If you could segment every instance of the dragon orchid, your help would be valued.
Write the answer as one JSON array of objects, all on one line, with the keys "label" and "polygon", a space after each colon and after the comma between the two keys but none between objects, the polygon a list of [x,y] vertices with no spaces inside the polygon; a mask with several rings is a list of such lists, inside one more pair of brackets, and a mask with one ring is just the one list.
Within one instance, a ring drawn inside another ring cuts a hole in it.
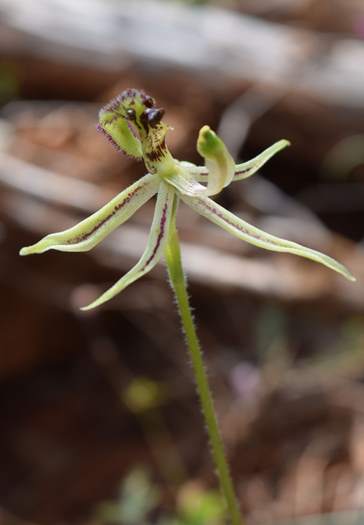
[{"label": "dragon orchid", "polygon": [[251,160],[236,165],[221,139],[207,126],[201,127],[196,148],[205,161],[205,166],[199,166],[173,158],[166,144],[166,137],[169,127],[162,121],[164,110],[156,107],[153,98],[138,90],[127,89],[100,110],[98,128],[116,148],[133,157],[144,161],[148,173],[116,196],[99,210],[70,229],[48,235],[35,244],[21,249],[20,255],[42,253],[51,249],[70,252],[88,251],[99,243],[116,228],[126,221],[144,204],[157,194],[155,209],[146,249],[135,266],[97,299],[83,309],[91,309],[104,303],[151,270],[162,259],[171,222],[171,217],[180,199],[198,213],[238,238],[259,247],[276,252],[286,252],[307,258],[322,264],[341,274],[349,280],[355,280],[351,273],[341,264],[326,255],[293,242],[276,237],[253,226],[210,199],[231,183],[245,179],[259,170],[270,158],[289,144],[287,140],[280,140]]}]

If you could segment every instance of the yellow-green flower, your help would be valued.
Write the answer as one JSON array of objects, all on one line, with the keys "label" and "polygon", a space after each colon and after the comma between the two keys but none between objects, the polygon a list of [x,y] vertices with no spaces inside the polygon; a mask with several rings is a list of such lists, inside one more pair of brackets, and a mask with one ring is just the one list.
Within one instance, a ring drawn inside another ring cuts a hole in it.
[{"label": "yellow-green flower", "polygon": [[24,255],[44,252],[51,249],[73,252],[88,251],[99,243],[116,228],[126,221],[144,204],[157,194],[154,215],[145,251],[135,266],[97,299],[83,309],[91,309],[106,302],[152,269],[162,257],[168,234],[172,212],[180,198],[195,211],[238,238],[254,245],[271,251],[292,253],[323,264],[354,282],[354,277],[344,266],[333,259],[317,251],[267,233],[253,226],[213,201],[209,196],[215,195],[231,183],[250,177],[279,151],[289,145],[288,141],[281,139],[252,160],[236,165],[223,142],[207,125],[200,130],[196,148],[205,161],[205,167],[174,159],[166,146],[165,138],[169,128],[162,120],[165,110],[156,107],[153,99],[141,91],[129,88],[100,110],[99,128],[116,147],[131,156],[144,161],[148,173],[115,197],[98,211],[71,228],[61,232],[48,235],[32,246],[22,248],[19,254]]}]

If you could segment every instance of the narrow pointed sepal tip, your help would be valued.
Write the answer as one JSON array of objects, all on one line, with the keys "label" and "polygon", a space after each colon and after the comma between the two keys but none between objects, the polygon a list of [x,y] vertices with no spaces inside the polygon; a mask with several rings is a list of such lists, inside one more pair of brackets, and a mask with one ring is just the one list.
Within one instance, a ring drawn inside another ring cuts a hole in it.
[{"label": "narrow pointed sepal tip", "polygon": [[20,256],[24,256],[36,254],[41,254],[51,248],[48,247],[42,242],[43,240],[40,241],[30,246],[27,246],[20,249],[19,254]]},{"label": "narrow pointed sepal tip", "polygon": [[24,247],[20,249],[19,254],[20,256],[24,256],[29,255],[35,253],[33,246],[27,246],[29,247]]},{"label": "narrow pointed sepal tip", "polygon": [[286,147],[291,146],[291,142],[290,141],[286,139],[283,139],[278,142],[279,146],[280,145],[282,149]]},{"label": "narrow pointed sepal tip", "polygon": [[356,282],[357,280],[355,276],[350,272],[346,266],[330,258],[333,262],[334,263],[333,265],[329,265],[330,268],[339,273],[350,282]]},{"label": "narrow pointed sepal tip", "polygon": [[96,300],[80,308],[81,311],[88,311],[94,309],[98,306],[102,304],[104,302],[99,302],[96,298]]},{"label": "narrow pointed sepal tip", "polygon": [[89,305],[82,307],[80,307],[80,311],[88,311],[92,309],[93,308]]}]

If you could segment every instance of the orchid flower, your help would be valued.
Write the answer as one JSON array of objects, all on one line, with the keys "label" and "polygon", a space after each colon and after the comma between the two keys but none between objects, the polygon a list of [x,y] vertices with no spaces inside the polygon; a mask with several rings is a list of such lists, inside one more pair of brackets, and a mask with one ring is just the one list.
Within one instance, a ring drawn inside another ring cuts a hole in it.
[{"label": "orchid flower", "polygon": [[138,90],[130,89],[123,92],[100,110],[98,128],[115,147],[130,156],[143,160],[148,173],[116,196],[99,210],[76,225],[62,232],[49,234],[34,245],[22,248],[19,255],[37,254],[52,250],[75,252],[88,251],[97,245],[108,235],[127,220],[144,204],[157,194],[155,209],[147,245],[143,254],[135,266],[97,299],[82,309],[87,310],[98,306],[111,299],[132,283],[150,271],[162,258],[170,226],[172,213],[180,199],[198,213],[236,237],[258,247],[277,252],[284,252],[298,255],[322,264],[341,274],[349,280],[354,281],[354,277],[343,265],[326,255],[288,240],[282,239],[258,229],[224,208],[210,198],[232,183],[248,178],[255,173],[273,156],[289,144],[288,140],[280,140],[251,160],[236,165],[221,139],[207,125],[201,128],[197,142],[197,150],[204,159],[205,165],[199,166],[174,159],[169,151],[165,139],[169,128],[162,120],[165,110],[156,107],[153,98]]}]

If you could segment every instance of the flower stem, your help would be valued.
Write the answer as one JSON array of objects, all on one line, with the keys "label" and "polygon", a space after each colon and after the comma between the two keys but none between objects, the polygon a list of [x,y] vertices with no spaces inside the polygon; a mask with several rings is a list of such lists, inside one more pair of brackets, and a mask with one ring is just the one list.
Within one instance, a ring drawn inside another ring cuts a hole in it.
[{"label": "flower stem", "polygon": [[172,288],[173,288],[191,359],[198,393],[211,447],[213,460],[218,474],[221,490],[224,497],[232,525],[243,525],[243,520],[241,516],[236,498],[228,465],[225,456],[224,447],[218,425],[211,393],[203,360],[201,348],[195,327],[189,301],[186,281],[182,266],[180,246],[175,220],[176,210],[175,208],[171,222],[168,240],[165,253],[168,271]]}]

